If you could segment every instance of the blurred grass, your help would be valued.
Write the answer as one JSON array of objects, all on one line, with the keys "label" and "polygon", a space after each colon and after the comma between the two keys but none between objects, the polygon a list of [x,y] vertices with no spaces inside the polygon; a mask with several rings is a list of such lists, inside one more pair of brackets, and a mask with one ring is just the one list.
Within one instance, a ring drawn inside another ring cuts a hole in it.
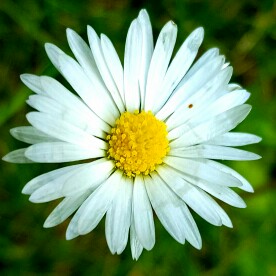
[{"label": "blurred grass", "polygon": [[231,81],[239,83],[252,93],[249,103],[253,105],[253,109],[247,120],[238,127],[239,131],[252,132],[264,138],[261,144],[246,147],[263,156],[263,160],[251,162],[231,162],[230,165],[250,180],[255,189],[255,194],[241,193],[248,205],[247,209],[239,210],[222,204],[233,221],[234,229],[220,228],[210,225],[195,215],[203,240],[203,249],[198,251],[187,244],[183,246],[174,241],[156,220],[157,243],[152,251],[143,253],[138,262],[132,261],[129,246],[121,256],[111,256],[104,238],[104,222],[91,234],[69,241],[64,238],[67,222],[53,229],[42,229],[42,223],[57,203],[37,204],[28,203],[27,197],[21,194],[24,184],[37,175],[56,168],[58,165],[17,165],[1,163],[0,207],[0,275],[134,275],[276,275],[275,257],[276,253],[275,188],[276,166],[275,158],[276,138],[276,107],[275,86],[276,52],[275,48],[276,30],[275,26],[276,6],[274,1],[243,0],[239,1],[222,0],[210,1],[179,1],[160,0],[157,5],[155,1],[110,1],[88,1],[22,0],[12,1],[4,0],[0,1],[0,96],[1,156],[23,145],[9,136],[9,128],[27,124],[24,114],[30,110],[24,103],[30,91],[19,81],[19,75],[26,72],[40,75],[45,74],[55,76],[62,80],[48,60],[43,47],[45,42],[55,43],[67,52],[70,52],[66,42],[65,28],[70,27],[86,38],[86,24],[92,25],[98,33],[103,32],[111,38],[122,59],[125,39],[129,24],[141,8],[147,8],[151,18],[155,39],[163,24],[172,19],[179,25],[177,47],[194,28],[202,25],[205,29],[205,39],[200,52],[217,45],[234,67],[234,75]]}]

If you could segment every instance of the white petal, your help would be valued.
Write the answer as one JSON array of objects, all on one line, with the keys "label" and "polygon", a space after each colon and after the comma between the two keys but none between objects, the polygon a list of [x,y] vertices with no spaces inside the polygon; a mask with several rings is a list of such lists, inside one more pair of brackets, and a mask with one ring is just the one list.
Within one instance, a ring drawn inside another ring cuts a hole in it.
[{"label": "white petal", "polygon": [[96,189],[100,184],[108,178],[112,171],[114,166],[113,162],[102,158],[98,160],[84,165],[77,170],[75,170],[71,173],[64,174],[63,176],[52,180],[47,183],[35,191],[30,198],[31,201],[37,203],[51,201],[61,197],[69,196],[73,196],[77,193],[88,191],[92,191]]},{"label": "white petal", "polygon": [[82,67],[85,72],[92,81],[96,79],[102,86],[104,85],[102,79],[91,51],[90,49],[84,40],[74,31],[70,29],[67,29],[66,32],[69,45],[77,60]]},{"label": "white petal", "polygon": [[241,189],[248,192],[252,192],[254,191],[252,187],[248,181],[238,173],[234,170],[228,167],[227,166],[217,162],[210,160],[205,160],[204,162],[209,165],[224,172],[232,175],[232,176],[237,178],[242,184],[242,186],[238,187]]},{"label": "white petal", "polygon": [[[88,26],[87,30],[88,32],[89,43],[96,63],[99,71],[100,71],[101,76],[115,103],[120,112],[123,113],[125,110],[124,104],[121,98],[120,94],[114,81],[109,71],[108,64],[105,60],[103,54],[100,40],[96,33],[92,27]],[[110,59],[109,63],[113,62]]]},{"label": "white petal", "polygon": [[71,214],[75,212],[84,201],[87,197],[89,195],[89,191],[85,193],[81,193],[70,197],[67,197],[60,203],[58,205],[51,213],[46,220],[43,226],[44,227],[46,228],[53,227],[61,223],[67,219]]},{"label": "white petal", "polygon": [[199,179],[195,176],[183,175],[183,178],[190,182],[191,184],[195,185],[228,204],[239,208],[244,208],[247,206],[246,205],[242,198],[236,193],[229,188],[225,186],[215,185],[214,186],[212,182],[209,182]]},{"label": "white petal", "polygon": [[[79,212],[76,212],[76,213],[71,220],[67,228],[66,233],[66,240],[71,240],[79,236],[79,234],[77,228],[77,223],[78,217],[76,217],[76,214]],[[85,204],[83,203],[80,208]]]},{"label": "white petal", "polygon": [[140,61],[141,62],[140,66],[139,83],[140,90],[141,96],[141,108],[143,111],[144,107],[145,99],[146,87],[148,72],[151,59],[153,51],[153,37],[151,23],[147,11],[143,9],[143,10],[140,11],[138,18],[138,22],[140,25],[142,33],[142,45]]},{"label": "white petal", "polygon": [[157,167],[157,171],[158,173],[167,185],[183,200],[196,212],[203,218],[210,223],[214,225],[218,226],[222,224],[220,217],[217,213],[214,207],[215,204],[213,199],[212,199],[199,189],[190,184],[178,175],[177,172],[170,167],[165,165]]},{"label": "white petal", "polygon": [[203,218],[210,223],[218,226],[222,224],[228,227],[233,227],[230,219],[223,209],[219,206],[217,202],[205,192],[195,186],[192,185],[183,179],[181,173],[175,170],[168,166],[164,165],[158,167],[157,171],[169,187],[181,198],[196,212]]},{"label": "white petal", "polygon": [[210,223],[217,226],[225,225],[229,227],[231,227],[231,221],[225,212],[218,204],[214,199],[201,189],[190,184],[188,184],[192,187],[193,187],[192,191],[190,195],[186,195],[186,203],[196,212],[203,218]]},{"label": "white petal", "polygon": [[67,142],[72,143],[79,146],[94,149],[105,149],[107,145],[105,142],[87,133],[79,128],[68,123],[49,114],[42,113],[36,112],[31,112],[26,115],[28,120],[34,127],[47,134],[53,137],[61,140]]},{"label": "white petal", "polygon": [[[82,209],[83,211],[90,202],[88,197],[81,205],[77,211],[74,215],[69,224],[67,228],[66,235],[66,239],[69,240],[70,240],[80,235],[79,231],[78,230],[78,223],[81,213],[82,215]],[[90,197],[92,196],[91,194]]]},{"label": "white petal", "polygon": [[61,72],[60,69],[59,61],[59,57],[62,55],[67,56],[62,50],[53,44],[49,43],[46,43],[45,45],[45,49],[48,56],[52,63],[59,72]]},{"label": "white petal", "polygon": [[21,76],[20,74],[21,81],[28,87],[33,91],[38,94],[44,94],[44,91],[41,85],[40,81],[40,77],[35,75],[29,74],[22,74]]},{"label": "white petal", "polygon": [[51,98],[57,102],[61,104],[63,104],[69,108],[76,110],[81,110],[81,112],[85,112],[86,113],[91,112],[91,111],[78,96],[75,95],[55,79],[47,76],[40,76],[39,79],[42,88],[43,88],[44,93],[45,97],[46,95]]},{"label": "white petal", "polygon": [[[233,228],[233,224],[232,224],[231,220],[227,214],[219,205],[216,201],[211,198],[208,194],[205,193],[206,197],[207,196],[212,200],[213,200],[214,204],[213,206],[220,217],[223,225],[227,226],[225,227]],[[200,188],[200,190],[203,194],[203,190],[202,192]]]},{"label": "white petal", "polygon": [[228,93],[219,98],[214,102],[206,107],[206,108],[201,110],[198,114],[191,119],[192,124],[196,124],[205,120],[208,118],[215,116],[221,113],[231,109],[246,102],[250,95],[246,90],[235,90],[235,91]]},{"label": "white petal", "polygon": [[207,141],[206,143],[209,144],[213,145],[232,146],[242,146],[257,143],[261,141],[262,139],[261,137],[251,134],[246,133],[232,132],[228,132],[226,133],[221,135]]},{"label": "white petal", "polygon": [[201,249],[202,247],[202,241],[201,236],[199,232],[198,228],[186,204],[185,203],[182,207],[182,211],[184,216],[183,227],[185,235],[186,240],[193,246],[198,249]]},{"label": "white petal", "polygon": [[186,158],[206,158],[210,159],[231,160],[256,160],[261,158],[259,155],[246,151],[234,148],[220,146],[212,145],[197,145],[195,146],[194,146],[179,150],[171,150],[169,154],[171,155],[169,156],[174,156]]},{"label": "white petal", "polygon": [[192,75],[190,79],[178,86],[172,96],[168,100],[164,106],[155,116],[161,120],[165,120],[168,116],[176,111],[177,114],[172,114],[173,118],[181,116],[184,109],[190,112],[196,108],[188,109],[188,105],[193,104],[197,108],[196,95],[199,94],[206,94],[209,89],[215,90],[217,86],[220,86],[223,80],[218,78],[222,73],[218,75],[220,69],[223,62],[223,57],[219,56],[208,62]]},{"label": "white petal", "polygon": [[148,73],[148,77],[146,89],[145,106],[145,110],[151,110],[155,103],[156,99],[159,95],[162,83],[166,73],[173,50],[175,44],[177,33],[177,26],[171,20],[163,27],[161,31],[157,40],[156,44],[151,61]]},{"label": "white petal", "polygon": [[28,158],[25,154],[27,148],[21,148],[23,149],[18,149],[11,152],[6,155],[1,159],[4,161],[14,163],[33,163],[33,161]]},{"label": "white petal", "polygon": [[[36,188],[34,192],[31,195],[29,199],[31,202],[38,203],[46,202],[54,200],[63,197],[62,190],[63,187],[68,180],[76,173],[80,170],[88,166],[87,164],[83,165],[79,167],[71,167],[72,170],[68,171],[67,169],[63,171],[57,172],[56,173],[57,177],[53,179],[50,179],[55,175],[54,173],[47,176],[39,180],[34,184],[32,188]],[[45,181],[48,180],[47,182]],[[40,187],[37,186],[39,185]]]},{"label": "white petal", "polygon": [[155,232],[153,216],[152,208],[146,191],[143,177],[139,176],[136,176],[134,184],[133,193],[133,217],[136,233],[140,241],[144,248],[148,250],[152,249],[155,243]]},{"label": "white petal", "polygon": [[46,143],[42,143],[36,144],[31,146],[27,149],[25,154],[27,158],[31,159],[33,161],[43,163],[53,163],[68,162],[87,159],[93,158],[97,158],[105,156],[105,151],[100,149],[87,148],[65,142],[53,142],[55,143],[49,142],[50,143],[44,142]]},{"label": "white petal", "polygon": [[131,224],[130,231],[130,242],[132,257],[134,260],[138,260],[139,256],[140,256],[143,250],[143,247],[139,240],[135,231],[135,227],[132,225]]},{"label": "white petal", "polygon": [[154,178],[148,177],[145,178],[145,184],[149,198],[157,216],[165,228],[170,234],[174,239],[183,244],[185,243],[185,234],[183,228],[183,215],[181,206],[185,204],[180,203],[178,198],[171,191],[167,186],[154,175]]},{"label": "white petal", "polygon": [[201,143],[209,140],[215,137],[231,130],[236,127],[239,123],[243,121],[249,113],[251,109],[251,105],[242,105],[233,108],[222,113],[198,125],[191,125],[187,123],[169,132],[168,139],[173,139],[178,138],[170,143],[170,148],[175,148],[184,147]]},{"label": "white petal", "polygon": [[208,165],[203,161],[199,159],[198,160],[192,159],[186,159],[178,157],[166,156],[163,161],[167,164],[172,167],[179,171],[185,175],[189,175],[209,182],[213,184],[214,186],[221,185],[228,187],[238,187],[242,185],[240,181],[236,178],[231,175],[232,174],[225,173],[220,170]]},{"label": "white petal", "polygon": [[119,90],[121,98],[125,106],[124,86],[124,82],[123,69],[121,62],[115,49],[112,43],[109,39],[108,37],[103,34],[101,34],[101,45],[103,53],[105,60],[108,65],[108,68],[112,77],[116,84],[118,90]]},{"label": "white petal", "polygon": [[[202,75],[201,80],[206,77],[209,72],[213,72],[213,74],[208,82],[198,87],[198,91],[193,89],[198,86],[199,78],[191,78],[195,81],[192,86],[190,81],[187,81],[187,85],[182,85],[187,88],[179,95],[182,99],[182,105],[176,102],[179,106],[173,114],[168,118],[167,122],[168,130],[172,130],[172,129],[185,123],[191,120],[200,113],[217,99],[221,96],[222,92],[227,86],[232,74],[232,68],[227,68],[221,71],[217,72],[216,70],[220,70],[219,65],[215,71],[212,66]],[[173,110],[176,108],[172,106]],[[218,59],[222,59],[219,56]],[[182,86],[179,90],[181,91]],[[165,105],[164,109],[167,107]],[[199,69],[198,75],[200,71]]]},{"label": "white petal", "polygon": [[44,142],[55,142],[59,141],[59,140],[48,135],[42,132],[31,126],[20,126],[22,127],[17,127],[10,130],[10,132],[12,136],[20,141],[31,144],[39,143]]},{"label": "white petal", "polygon": [[[36,95],[30,95],[27,101],[26,101],[28,105],[41,112],[50,114],[59,112],[59,111],[62,106],[58,103],[52,99],[46,96]],[[62,113],[66,110],[61,110],[60,113]],[[66,109],[64,106],[63,109]]]},{"label": "white petal", "polygon": [[131,24],[127,36],[125,49],[124,62],[124,83],[125,95],[126,107],[128,111],[132,112],[135,110],[139,110],[140,106],[140,96],[139,79],[140,67],[141,55],[142,37],[142,33],[141,28],[137,20],[134,20]]},{"label": "white petal", "polygon": [[107,242],[111,252],[119,254],[124,250],[127,244],[132,212],[132,200],[133,180],[123,176],[123,180],[120,183],[118,188],[115,192],[114,198],[111,205],[106,214],[105,229],[106,236]]},{"label": "white petal", "polygon": [[189,79],[199,70],[206,64],[210,61],[212,60],[219,55],[219,49],[215,48],[212,48],[205,52],[193,65],[185,75],[181,81],[178,85],[179,88],[181,86]]},{"label": "white petal", "polygon": [[96,189],[87,200],[88,203],[79,209],[79,210],[76,214],[79,212],[78,229],[78,233],[81,235],[87,234],[95,228],[111,205],[117,190],[119,186],[122,181],[122,173],[117,170],[108,178],[109,179]]},{"label": "white petal", "polygon": [[171,94],[190,67],[196,56],[199,48],[203,40],[204,32],[204,28],[198,28],[189,35],[182,45],[172,61],[166,73],[165,77],[163,81],[162,86],[160,93],[160,96],[156,98],[156,101],[154,105],[153,111],[154,113],[160,110]]},{"label": "white petal", "polygon": [[108,91],[103,87],[96,81],[92,82],[85,73],[79,64],[75,60],[68,56],[60,55],[58,60],[61,71],[66,79],[74,89],[80,96],[89,107],[102,119],[106,122],[112,124],[119,115],[118,111],[109,95]]},{"label": "white petal", "polygon": [[100,184],[108,178],[114,169],[114,162],[105,158],[100,159],[92,162],[88,165],[79,170],[64,183],[61,190],[61,194],[64,196],[70,196],[77,192],[79,192],[88,189],[93,190]]},{"label": "white petal", "polygon": [[45,76],[41,76],[40,79],[41,84],[46,94],[51,98],[57,102],[65,106],[70,110],[75,113],[80,114],[85,122],[93,124],[95,129],[100,129],[106,132],[110,132],[110,126],[107,124],[96,115],[80,98],[73,94],[56,80],[52,78]]},{"label": "white petal", "polygon": [[77,165],[69,166],[54,170],[49,172],[38,176],[34,178],[26,184],[22,191],[23,194],[31,194],[36,190],[44,185],[48,184],[47,183],[59,178],[60,177],[64,175],[69,173],[69,174],[73,173],[77,170],[82,166],[84,166],[84,164],[81,164]]},{"label": "white petal", "polygon": [[102,138],[106,138],[106,133],[102,130],[106,124],[102,121],[95,121],[93,117],[91,119],[91,116],[87,117],[82,111],[83,110],[76,111],[48,97],[43,96],[39,95],[31,95],[28,100],[28,104],[39,111],[43,113],[50,114],[50,117],[54,117],[56,121],[57,120],[63,121],[72,125],[84,131],[89,134]]},{"label": "white petal", "polygon": [[146,187],[150,200],[155,211],[159,219],[168,232],[180,243],[184,243],[186,238],[193,246],[197,248],[201,248],[201,238],[197,227],[185,203],[173,192],[170,189],[162,180],[157,173],[153,172],[150,177],[145,177],[145,181]]}]

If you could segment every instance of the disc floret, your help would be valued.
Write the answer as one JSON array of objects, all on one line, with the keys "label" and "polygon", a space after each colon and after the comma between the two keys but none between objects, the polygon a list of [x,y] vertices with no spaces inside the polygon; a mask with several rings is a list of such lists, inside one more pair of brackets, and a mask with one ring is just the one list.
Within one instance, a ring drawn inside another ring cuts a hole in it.
[{"label": "disc floret", "polygon": [[162,164],[164,158],[170,150],[169,146],[169,142],[167,138],[168,134],[166,124],[155,117],[151,111],[146,112],[144,111],[135,111],[134,113],[124,112],[116,122],[110,133],[106,138],[109,144],[108,155],[109,158],[114,160],[116,167],[122,170],[129,177],[134,177],[140,174],[148,175],[148,174],[156,169],[156,166]]}]

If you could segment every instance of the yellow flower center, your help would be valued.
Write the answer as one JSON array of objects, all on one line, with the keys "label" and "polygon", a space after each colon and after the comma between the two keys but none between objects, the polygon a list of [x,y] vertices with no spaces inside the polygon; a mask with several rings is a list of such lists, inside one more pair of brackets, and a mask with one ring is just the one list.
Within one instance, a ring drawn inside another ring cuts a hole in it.
[{"label": "yellow flower center", "polygon": [[108,155],[109,158],[114,160],[116,167],[122,170],[129,177],[134,177],[140,174],[148,175],[151,172],[155,170],[156,166],[162,163],[162,160],[170,150],[169,146],[169,142],[167,138],[168,133],[166,129],[166,124],[156,119],[152,112],[141,111],[141,112],[136,111],[133,113],[125,112],[116,120],[115,127],[111,129],[111,133],[106,138],[109,144]]}]

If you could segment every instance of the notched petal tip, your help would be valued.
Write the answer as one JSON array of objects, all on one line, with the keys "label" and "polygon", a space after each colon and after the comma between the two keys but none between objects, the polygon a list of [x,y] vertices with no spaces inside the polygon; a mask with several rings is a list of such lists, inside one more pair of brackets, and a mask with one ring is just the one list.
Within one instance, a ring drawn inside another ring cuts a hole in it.
[{"label": "notched petal tip", "polygon": [[141,256],[143,249],[136,249],[134,250],[133,250],[132,254],[132,258],[133,260],[138,261],[139,257]]},{"label": "notched petal tip", "polygon": [[145,17],[149,18],[149,15],[146,9],[141,9],[139,13],[138,17],[142,17],[140,16]]},{"label": "notched petal tip", "polygon": [[210,52],[211,50],[214,56],[218,56],[219,54],[219,48],[215,47],[210,49],[209,50]]},{"label": "notched petal tip", "polygon": [[171,20],[164,26],[168,26],[167,25],[174,28],[177,28],[177,24],[172,20]]}]

